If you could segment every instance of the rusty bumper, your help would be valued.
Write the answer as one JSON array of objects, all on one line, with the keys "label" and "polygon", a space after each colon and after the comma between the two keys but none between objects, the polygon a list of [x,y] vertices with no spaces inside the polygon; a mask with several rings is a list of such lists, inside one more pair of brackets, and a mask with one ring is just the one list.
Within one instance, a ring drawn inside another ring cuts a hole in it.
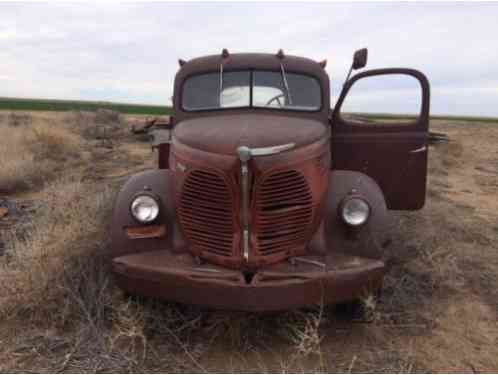
[{"label": "rusty bumper", "polygon": [[113,270],[119,286],[130,293],[153,297],[158,297],[177,302],[200,305],[212,308],[249,311],[273,311],[290,309],[322,302],[328,304],[352,300],[366,293],[380,288],[385,270],[385,265],[382,261],[339,254],[323,256],[310,256],[295,258],[293,264],[286,261],[260,270],[252,275],[206,263],[199,266],[190,254],[175,254],[168,250],[162,250],[122,256],[113,259]]}]

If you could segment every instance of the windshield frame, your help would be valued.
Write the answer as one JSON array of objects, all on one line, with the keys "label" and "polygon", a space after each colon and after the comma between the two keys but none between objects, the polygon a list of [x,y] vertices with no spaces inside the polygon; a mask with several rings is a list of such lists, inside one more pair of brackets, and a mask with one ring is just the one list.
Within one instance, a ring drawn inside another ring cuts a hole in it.
[{"label": "windshield frame", "polygon": [[183,92],[185,84],[190,78],[201,75],[210,74],[220,74],[219,70],[200,71],[189,75],[184,78],[181,83],[179,93],[180,110],[186,113],[206,113],[219,111],[242,110],[240,109],[253,110],[264,110],[281,112],[300,113],[309,113],[309,114],[321,112],[324,106],[324,89],[320,78],[312,74],[305,72],[293,70],[286,70],[285,74],[295,74],[311,78],[318,84],[320,96],[320,104],[318,107],[311,109],[294,109],[291,107],[274,107],[254,106],[253,103],[254,77],[254,72],[263,72],[280,73],[280,70],[268,69],[246,68],[238,69],[223,70],[223,74],[235,72],[249,72],[250,76],[249,81],[250,86],[249,91],[249,106],[218,107],[212,108],[190,109],[185,108],[183,104]]}]

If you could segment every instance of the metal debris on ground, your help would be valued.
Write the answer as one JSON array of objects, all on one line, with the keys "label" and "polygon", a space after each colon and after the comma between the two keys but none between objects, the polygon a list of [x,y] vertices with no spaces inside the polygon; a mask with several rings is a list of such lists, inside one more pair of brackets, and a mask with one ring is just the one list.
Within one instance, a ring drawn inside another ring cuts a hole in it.
[{"label": "metal debris on ground", "polygon": [[436,144],[447,143],[450,141],[449,136],[443,133],[429,132],[428,139],[428,143],[431,144]]},{"label": "metal debris on ground", "polygon": [[145,121],[137,123],[132,125],[131,130],[132,134],[145,134],[147,133],[155,127],[167,127],[170,123],[170,118],[169,116],[165,118],[161,118],[157,117],[151,119],[149,118],[145,119]]},{"label": "metal debris on ground", "polygon": [[9,211],[8,208],[4,207],[0,207],[0,219],[7,215],[8,215]]}]

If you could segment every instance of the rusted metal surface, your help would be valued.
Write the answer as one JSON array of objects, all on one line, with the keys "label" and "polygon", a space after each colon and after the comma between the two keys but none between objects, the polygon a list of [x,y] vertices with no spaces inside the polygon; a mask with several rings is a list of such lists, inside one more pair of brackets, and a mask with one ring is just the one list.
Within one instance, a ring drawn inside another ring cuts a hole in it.
[{"label": "rusted metal surface", "polygon": [[[360,171],[370,176],[378,183],[386,198],[388,209],[405,210],[421,209],[425,202],[428,149],[423,147],[428,145],[429,112],[430,102],[430,92],[429,83],[425,75],[416,70],[403,68],[371,70],[357,74],[347,81],[333,113],[333,133],[331,146],[333,169],[350,170]],[[394,74],[401,74],[413,77],[421,84],[421,107],[419,117],[411,123],[401,120],[398,124],[395,120],[387,123],[378,122],[367,124],[343,118],[340,113],[341,107],[351,88],[358,80],[367,77]],[[422,149],[422,152],[414,153],[410,151]]]},{"label": "rusted metal surface", "polygon": [[160,128],[166,128],[171,125],[171,121],[169,116],[164,118],[159,118],[157,117],[152,119],[148,118],[141,122],[134,124],[132,124],[131,129],[132,134],[145,134],[149,132],[153,127]]},{"label": "rusted metal surface", "polygon": [[173,141],[190,147],[195,150],[228,155],[237,155],[237,147],[246,146],[252,148],[267,147],[284,144],[295,143],[294,149],[310,144],[328,137],[329,126],[326,117],[322,122],[311,119],[305,119],[290,117],[283,113],[257,114],[248,113],[246,109],[244,113],[232,114],[218,113],[217,117],[201,117],[180,122],[175,127]]},{"label": "rusted metal surface", "polygon": [[[186,237],[196,244],[192,249],[198,256],[228,267],[241,267],[252,268],[276,262],[293,255],[303,254],[307,243],[316,229],[321,218],[319,212],[328,183],[328,172],[326,160],[330,159],[328,141],[326,137],[310,145],[278,154],[250,159],[251,181],[250,215],[252,228],[250,237],[251,249],[249,260],[243,260],[240,209],[241,180],[238,172],[240,163],[237,155],[224,155],[212,152],[199,151],[180,143],[176,137],[173,140],[172,168],[175,173],[176,199],[180,224]],[[209,244],[214,244],[211,250]],[[195,159],[190,155],[197,155]]]},{"label": "rusted metal surface", "polygon": [[302,248],[306,246],[313,219],[313,199],[312,192],[303,174],[299,171],[291,169],[284,169],[265,175],[256,188],[256,196],[254,200],[254,221],[256,252],[261,256],[275,255],[279,253],[284,255],[296,248]]},{"label": "rusted metal surface", "polygon": [[134,239],[159,238],[166,235],[166,225],[149,225],[147,226],[139,226],[127,227],[125,230],[129,238]]},{"label": "rusted metal surface", "polygon": [[235,197],[228,178],[220,171],[208,168],[197,168],[189,171],[182,185],[177,192],[178,200],[177,210],[179,221],[186,236],[190,242],[192,252],[199,256],[203,256],[203,252],[226,258],[226,262],[236,259],[239,252],[238,245],[239,244],[236,227],[237,219],[237,210],[234,210],[235,202]]},{"label": "rusted metal surface", "polygon": [[[173,125],[173,118],[169,116],[165,117],[156,117],[151,119],[149,118],[137,123],[131,125],[131,132],[136,135],[139,134],[147,134],[152,137],[154,131],[166,129],[166,130],[170,130]],[[169,169],[169,161],[170,147],[169,142],[157,142],[152,146],[158,149],[158,165],[160,169]]]},{"label": "rusted metal surface", "polygon": [[241,272],[211,265],[198,265],[191,255],[175,255],[167,249],[160,251],[130,255],[116,258],[113,262],[113,269],[117,276],[117,280],[121,287],[133,293],[150,296],[160,297],[179,302],[232,310],[263,311],[283,310],[323,302],[327,304],[341,302],[373,292],[380,288],[386,265],[381,261],[336,254],[324,256],[312,256],[305,258],[312,262],[323,262],[326,267],[317,267],[314,263],[297,262],[293,264],[285,262],[262,269],[249,280]]},{"label": "rusted metal surface", "polygon": [[[116,201],[113,217],[111,258],[118,283],[128,292],[220,308],[250,310],[280,310],[322,301],[329,303],[351,300],[368,290],[374,291],[381,286],[386,259],[388,208],[418,209],[424,204],[427,155],[426,148],[429,90],[425,76],[416,71],[404,69],[379,70],[357,74],[348,81],[333,114],[330,110],[329,79],[321,64],[308,59],[284,55],[254,54],[227,54],[210,56],[181,63],[175,80],[174,95],[174,114],[168,126],[173,129],[171,142],[159,145],[159,169],[135,176],[125,184]],[[182,84],[190,75],[208,72],[219,72],[221,59],[223,72],[252,69],[276,71],[303,73],[317,78],[321,84],[323,106],[320,110],[309,112],[254,108],[224,109],[184,112],[181,105]],[[362,125],[340,117],[340,108],[347,92],[358,79],[384,73],[399,73],[412,75],[421,82],[423,95],[421,114],[416,122],[402,127],[398,124]],[[139,230],[129,211],[130,200],[142,191],[160,197],[160,216],[148,229]],[[371,212],[367,222],[355,229],[342,221],[340,212],[344,199],[359,197],[367,202]],[[132,233],[156,233],[159,226],[161,235],[144,238],[134,237]]]}]

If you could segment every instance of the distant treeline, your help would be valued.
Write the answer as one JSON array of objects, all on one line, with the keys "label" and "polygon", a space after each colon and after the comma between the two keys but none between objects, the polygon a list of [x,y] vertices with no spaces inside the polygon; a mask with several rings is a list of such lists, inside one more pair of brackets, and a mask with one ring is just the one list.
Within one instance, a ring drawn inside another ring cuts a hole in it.
[{"label": "distant treeline", "polygon": [[168,115],[172,113],[172,108],[165,106],[150,105],[130,104],[99,101],[84,101],[62,100],[36,99],[0,98],[0,110],[36,111],[95,111],[98,109],[110,109],[125,114],[163,115]]},{"label": "distant treeline", "polygon": [[[118,103],[103,101],[84,101],[64,100],[42,99],[0,98],[0,110],[37,111],[95,111],[98,109],[110,109],[124,114],[161,115],[169,115],[173,113],[172,107],[166,106]],[[464,121],[498,122],[498,118],[492,117],[464,116],[442,115],[432,115],[431,119],[437,120]],[[417,117],[412,115],[377,113],[355,113],[355,115],[376,120],[385,119],[390,119],[394,120],[399,119],[414,119]]]}]

